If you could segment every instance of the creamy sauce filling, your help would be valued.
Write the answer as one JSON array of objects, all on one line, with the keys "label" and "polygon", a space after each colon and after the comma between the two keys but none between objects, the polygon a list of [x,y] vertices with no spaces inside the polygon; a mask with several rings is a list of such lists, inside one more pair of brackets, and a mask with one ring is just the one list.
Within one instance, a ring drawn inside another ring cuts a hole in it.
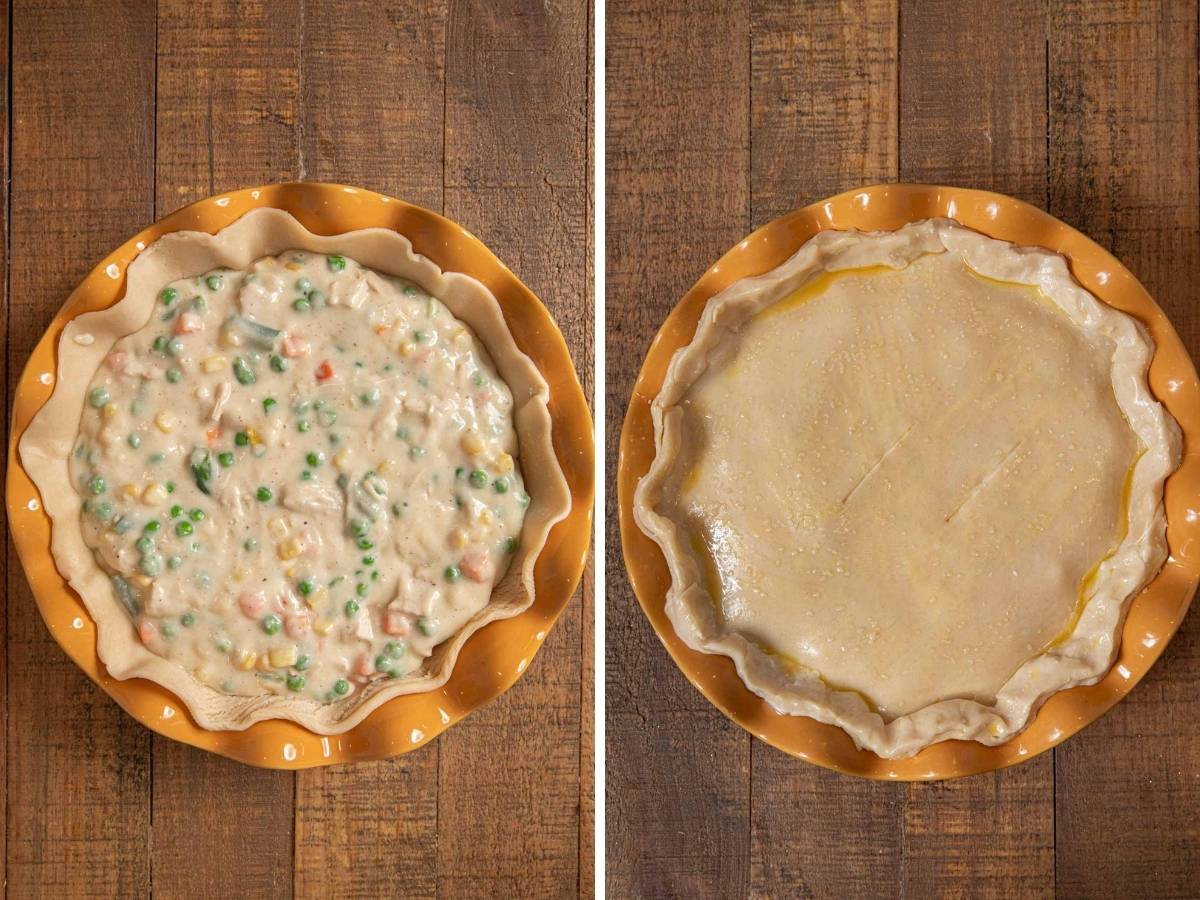
[{"label": "creamy sauce filling", "polygon": [[284,693],[330,702],[350,695],[373,679],[405,677],[487,604],[517,545],[528,500],[517,465],[512,396],[472,333],[439,302],[414,284],[363,268],[342,256],[291,251],[258,260],[248,272],[220,270],[165,286],[145,327],[117,342],[90,384],[70,472],[84,501],[81,528],[148,649],[190,670],[204,683],[231,694]]},{"label": "creamy sauce filling", "polygon": [[906,714],[943,699],[959,696],[989,702],[1017,668],[1059,637],[1073,618],[1090,572],[1122,541],[1126,517],[1125,480],[1140,448],[1112,393],[1112,342],[1084,333],[1034,288],[981,279],[948,253],[921,257],[902,270],[875,268],[823,276],[748,321],[687,395],[675,517],[692,532],[707,571],[706,584],[724,624],[775,656],[818,673],[830,685],[859,692],[887,717]]}]

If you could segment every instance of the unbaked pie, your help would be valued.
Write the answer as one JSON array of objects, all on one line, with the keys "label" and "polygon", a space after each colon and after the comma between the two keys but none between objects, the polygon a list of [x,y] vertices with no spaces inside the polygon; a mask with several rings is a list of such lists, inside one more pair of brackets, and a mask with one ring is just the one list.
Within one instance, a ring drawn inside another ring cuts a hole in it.
[{"label": "unbaked pie", "polygon": [[657,455],[635,494],[636,521],[663,549],[673,578],[665,605],[677,633],[692,649],[731,656],[744,683],[779,711],[839,725],[861,746],[885,757],[907,756],[936,741],[958,737],[997,745],[1022,730],[1048,695],[1100,679],[1115,659],[1125,605],[1157,572],[1166,556],[1162,484],[1180,461],[1179,429],[1151,394],[1145,377],[1154,346],[1136,320],[1103,304],[1074,282],[1061,255],[996,240],[940,218],[885,233],[821,232],[776,270],[732,284],[708,302],[691,343],[676,354],[652,408]]}]

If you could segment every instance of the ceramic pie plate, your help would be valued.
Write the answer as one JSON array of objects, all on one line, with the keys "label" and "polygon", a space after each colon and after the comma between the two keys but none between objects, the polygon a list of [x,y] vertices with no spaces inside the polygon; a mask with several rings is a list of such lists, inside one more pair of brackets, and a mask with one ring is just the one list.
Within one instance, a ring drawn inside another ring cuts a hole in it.
[{"label": "ceramic pie plate", "polygon": [[[852,775],[883,780],[939,780],[984,772],[1023,762],[1055,746],[1101,716],[1133,688],[1159,656],[1185,616],[1200,577],[1200,383],[1187,352],[1165,315],[1138,281],[1112,255],[1079,232],[1027,203],[1000,194],[952,187],[897,184],[862,188],[813,204],[765,225],[730,250],[693,285],[671,312],[655,337],[636,383],[621,434],[618,468],[618,502],[623,553],[634,592],[660,639],[690,682],[729,718],[759,738],[800,759]],[[1157,348],[1149,373],[1150,388],[1178,422],[1184,434],[1184,461],[1164,487],[1170,555],[1160,574],[1130,603],[1117,662],[1099,683],[1058,692],[1043,705],[1027,729],[1005,743],[990,747],[971,741],[942,741],[904,759],[884,759],[857,747],[842,729],[806,717],[782,715],[745,687],[728,657],[692,651],[677,635],[664,610],[670,576],[660,548],[636,526],[633,514],[633,492],[655,455],[650,403],[660,390],[671,357],[691,340],[707,300],[736,280],[773,270],[820,230],[890,230],[929,217],[948,217],[991,237],[1023,245],[1040,246],[1065,255],[1076,280],[1104,302],[1139,319],[1151,333]]]},{"label": "ceramic pie plate", "polygon": [[[39,609],[53,637],[84,672],[142,724],[159,734],[256,766],[289,769],[386,758],[415,749],[512,686],[528,666],[570,598],[581,577],[591,534],[594,447],[591,417],[565,341],[545,307],[478,239],[456,224],[428,210],[363,189],[331,184],[295,183],[233,191],[185,207],[137,234],[98,264],[58,311],[27,362],[15,392],[8,455],[7,502],[10,532]],[[126,268],[142,249],[170,231],[193,230],[215,233],[250,210],[262,207],[285,209],[315,234],[330,235],[371,227],[386,227],[407,236],[415,250],[446,271],[460,271],[479,280],[493,292],[520,349],[531,358],[549,385],[554,450],[571,492],[571,513],[553,528],[535,567],[535,602],[524,613],[486,625],[467,640],[446,685],[430,692],[400,696],[384,704],[351,730],[336,736],[319,736],[290,721],[267,720],[240,731],[207,731],[194,723],[183,704],[167,688],[143,679],[117,680],[108,674],[96,653],[96,627],[82,602],[56,570],[50,550],[51,523],[16,451],[19,438],[54,389],[59,337],[65,324],[77,315],[111,306],[124,295]]]}]

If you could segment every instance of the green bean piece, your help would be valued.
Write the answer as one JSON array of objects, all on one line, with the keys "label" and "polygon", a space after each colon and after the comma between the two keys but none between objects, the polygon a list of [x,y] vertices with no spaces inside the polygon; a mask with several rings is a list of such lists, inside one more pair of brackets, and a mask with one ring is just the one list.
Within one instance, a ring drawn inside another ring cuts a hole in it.
[{"label": "green bean piece", "polygon": [[250,385],[255,383],[257,379],[255,374],[245,359],[239,356],[235,358],[232,365],[233,373],[237,381],[243,385]]}]

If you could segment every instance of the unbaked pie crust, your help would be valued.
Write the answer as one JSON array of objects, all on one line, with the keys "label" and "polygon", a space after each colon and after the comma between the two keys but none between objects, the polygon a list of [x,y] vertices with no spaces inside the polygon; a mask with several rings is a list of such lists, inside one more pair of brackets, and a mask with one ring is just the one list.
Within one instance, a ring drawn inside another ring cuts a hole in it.
[{"label": "unbaked pie crust", "polygon": [[880,233],[822,231],[771,273],[738,281],[708,301],[691,343],[676,353],[652,409],[657,455],[634,495],[635,520],[663,549],[672,577],[665,608],[682,641],[696,650],[730,656],[745,684],[781,713],[806,716],[842,727],[859,746],[887,758],[906,757],[937,741],[962,738],[999,745],[1024,729],[1042,702],[1058,690],[1099,680],[1114,662],[1127,603],[1158,571],[1167,555],[1162,484],[1179,463],[1181,439],[1176,424],[1152,396],[1145,376],[1155,348],[1136,320],[1101,303],[1072,279],[1063,256],[1042,249],[1014,247],[942,218]]}]

